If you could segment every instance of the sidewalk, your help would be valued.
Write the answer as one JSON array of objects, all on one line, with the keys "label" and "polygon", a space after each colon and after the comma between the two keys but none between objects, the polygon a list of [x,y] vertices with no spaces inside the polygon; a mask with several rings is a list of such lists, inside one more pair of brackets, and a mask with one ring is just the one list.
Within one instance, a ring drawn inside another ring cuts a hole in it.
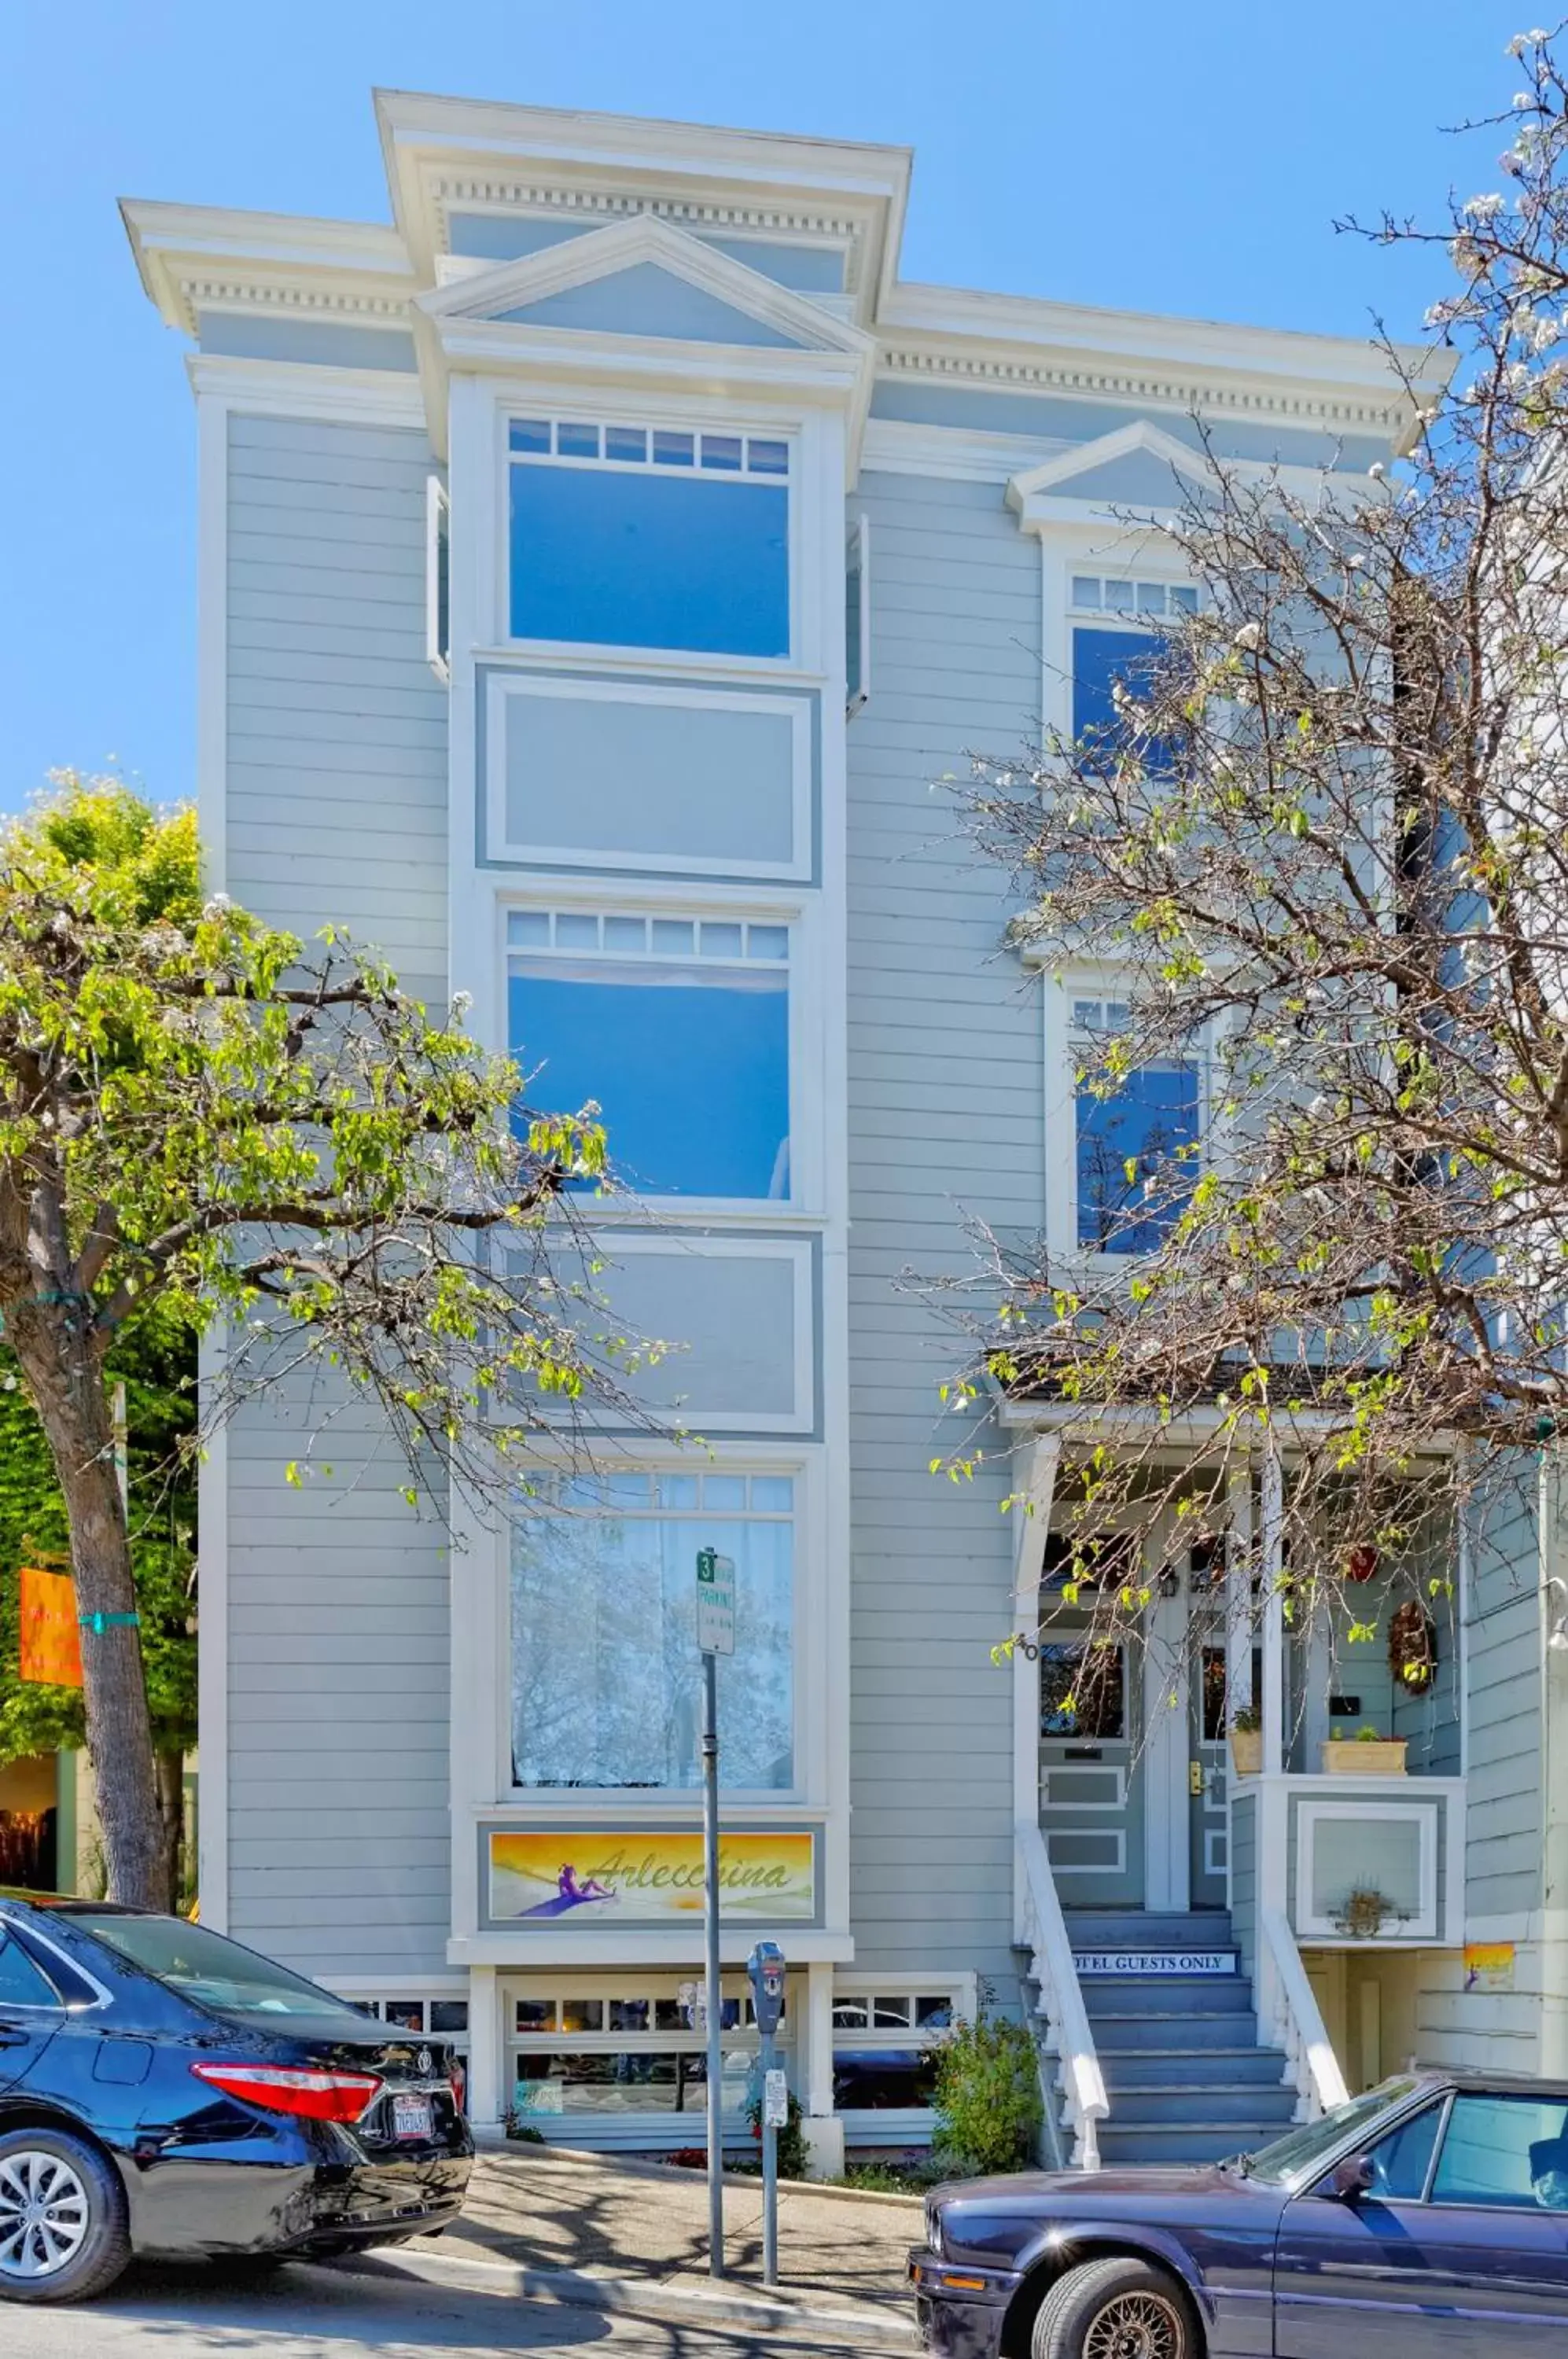
[{"label": "sidewalk", "polygon": [[911,2351],[917,2347],[912,2306],[904,2288],[907,2249],[920,2239],[922,2211],[919,2198],[870,2196],[789,2183],[779,2190],[779,2288],[763,2287],[760,2182],[727,2178],[724,2193],[727,2274],[721,2283],[707,2275],[707,2182],[702,2171],[521,2146],[479,2157],[463,2218],[439,2240],[404,2248],[432,2263],[521,2271],[520,2289],[593,2307],[748,2325],[758,2331],[810,2335],[816,2343]]}]

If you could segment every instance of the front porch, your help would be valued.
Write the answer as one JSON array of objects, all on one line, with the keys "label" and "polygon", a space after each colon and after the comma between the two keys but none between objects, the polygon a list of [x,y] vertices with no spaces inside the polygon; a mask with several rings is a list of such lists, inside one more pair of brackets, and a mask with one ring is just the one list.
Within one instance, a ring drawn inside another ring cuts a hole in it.
[{"label": "front porch", "polygon": [[[1172,1513],[1140,1527],[1136,1625],[1105,1636],[1093,1606],[1060,1582],[1052,1512],[1062,1508],[1063,1436],[1035,1435],[1017,1509],[1014,1683],[1017,1930],[1046,2031],[1064,2162],[1126,2155],[1157,2124],[1161,2154],[1179,2155],[1180,2089],[1189,2092],[1194,2159],[1210,2151],[1233,2114],[1207,2051],[1218,2045],[1243,2083],[1290,2092],[1289,2114],[1305,2119],[1406,2061],[1416,2038],[1396,1958],[1413,1989],[1421,1953],[1464,1947],[1468,1731],[1465,1652],[1469,1569],[1463,1534],[1429,1584],[1443,1605],[1419,1679],[1407,1682],[1386,1638],[1396,1599],[1374,1560],[1298,1619],[1285,1540],[1286,1462],[1274,1448],[1226,1484],[1225,1530],[1198,1545]],[[1171,1438],[1171,1463],[1201,1460],[1203,1436]],[[1112,2042],[1168,2050],[1152,2071]],[[1127,1999],[1106,2000],[1103,1978],[1121,1972]]]}]

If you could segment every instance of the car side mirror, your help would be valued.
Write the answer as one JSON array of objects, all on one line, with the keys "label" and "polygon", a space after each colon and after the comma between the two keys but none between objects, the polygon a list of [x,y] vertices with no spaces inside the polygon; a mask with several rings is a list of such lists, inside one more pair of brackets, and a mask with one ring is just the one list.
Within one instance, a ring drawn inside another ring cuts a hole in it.
[{"label": "car side mirror", "polygon": [[1352,2204],[1358,2202],[1376,2185],[1376,2169],[1368,2156],[1362,2154],[1345,2158],[1335,2167],[1332,2180],[1332,2192],[1336,2200]]}]

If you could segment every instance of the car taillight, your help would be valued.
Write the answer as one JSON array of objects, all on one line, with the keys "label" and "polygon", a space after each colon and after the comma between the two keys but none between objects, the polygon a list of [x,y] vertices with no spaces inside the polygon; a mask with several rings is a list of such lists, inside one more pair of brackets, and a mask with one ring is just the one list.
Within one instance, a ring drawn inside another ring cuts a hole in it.
[{"label": "car taillight", "polygon": [[359,2119],[384,2088],[382,2079],[375,2074],[277,2067],[260,2064],[201,2062],[191,2066],[192,2074],[234,2097],[266,2110],[329,2122],[346,2123]]},{"label": "car taillight", "polygon": [[466,2071],[462,2060],[454,2058],[451,2065],[449,2076],[455,2107],[460,2116],[463,2114],[465,2106]]}]

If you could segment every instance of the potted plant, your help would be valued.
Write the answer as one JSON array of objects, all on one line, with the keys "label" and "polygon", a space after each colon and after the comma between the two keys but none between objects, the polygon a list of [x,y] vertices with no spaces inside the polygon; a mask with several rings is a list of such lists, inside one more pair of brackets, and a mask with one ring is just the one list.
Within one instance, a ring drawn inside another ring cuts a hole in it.
[{"label": "potted plant", "polygon": [[1331,1738],[1322,1745],[1322,1767],[1324,1774],[1334,1776],[1403,1776],[1406,1771],[1407,1740],[1385,1739],[1375,1726],[1367,1723],[1350,1739]]},{"label": "potted plant", "polygon": [[1355,1887],[1334,1913],[1334,1921],[1338,1931],[1345,1937],[1358,1940],[1376,1940],[1386,1923],[1400,1921],[1400,1916],[1391,1901],[1376,1887]]},{"label": "potted plant", "polygon": [[1230,1726],[1230,1746],[1234,1771],[1238,1779],[1260,1775],[1262,1763],[1261,1720],[1259,1712],[1253,1706],[1238,1708],[1232,1717]]}]

